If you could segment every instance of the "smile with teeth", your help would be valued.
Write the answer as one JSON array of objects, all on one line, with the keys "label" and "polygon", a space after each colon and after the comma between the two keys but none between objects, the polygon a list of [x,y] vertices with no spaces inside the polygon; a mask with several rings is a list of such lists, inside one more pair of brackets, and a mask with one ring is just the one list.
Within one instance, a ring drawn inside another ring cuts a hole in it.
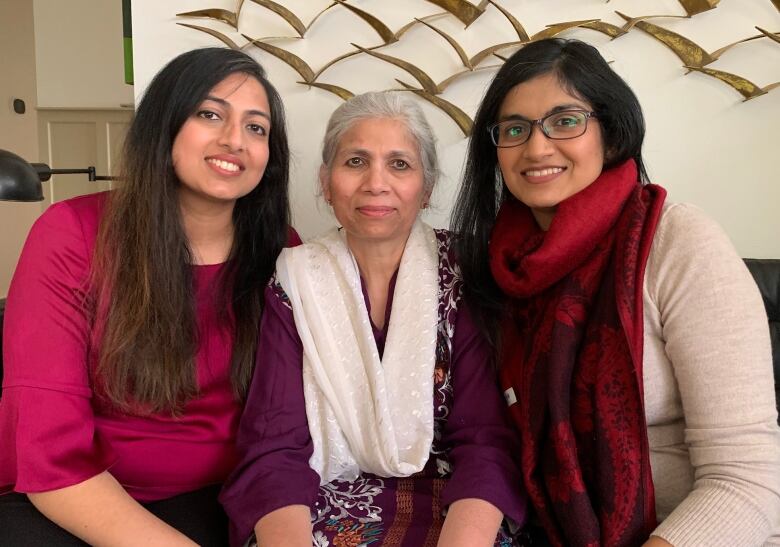
[{"label": "smile with teeth", "polygon": [[546,176],[562,172],[564,169],[560,167],[550,167],[552,168],[547,168],[539,170],[528,170],[524,172],[524,175],[532,177],[537,177]]},{"label": "smile with teeth", "polygon": [[236,172],[240,170],[240,167],[236,164],[222,160],[216,159],[207,159],[206,161],[224,170],[232,172]]}]

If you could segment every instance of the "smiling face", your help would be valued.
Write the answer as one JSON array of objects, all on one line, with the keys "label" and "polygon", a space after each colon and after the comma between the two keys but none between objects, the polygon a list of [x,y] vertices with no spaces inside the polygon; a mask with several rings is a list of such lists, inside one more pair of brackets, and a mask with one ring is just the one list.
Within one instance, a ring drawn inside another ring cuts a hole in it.
[{"label": "smiling face", "polygon": [[403,248],[419,212],[427,198],[423,186],[423,172],[418,143],[410,134],[403,122],[392,118],[372,118],[355,122],[341,137],[330,168],[323,167],[320,174],[324,197],[332,206],[337,220],[345,229],[350,246],[382,243]]},{"label": "smiling face", "polygon": [[172,150],[173,167],[180,182],[179,199],[185,209],[208,207],[233,207],[236,200],[252,191],[258,184],[264,173],[269,155],[270,109],[266,91],[257,80],[242,73],[234,73],[213,87],[206,98],[185,122],[174,139]]},{"label": "smiling face", "polygon": [[[539,225],[546,230],[551,222],[558,204],[591,184],[601,173],[604,162],[604,150],[600,125],[596,118],[590,118],[584,135],[566,140],[553,140],[546,137],[538,126],[534,126],[528,141],[519,146],[497,149],[498,162],[507,188],[516,198],[530,207]],[[554,74],[546,74],[516,85],[505,97],[500,108],[498,121],[514,119],[535,120],[560,110],[577,110],[592,111],[592,107],[585,101],[572,95],[564,89]]]}]

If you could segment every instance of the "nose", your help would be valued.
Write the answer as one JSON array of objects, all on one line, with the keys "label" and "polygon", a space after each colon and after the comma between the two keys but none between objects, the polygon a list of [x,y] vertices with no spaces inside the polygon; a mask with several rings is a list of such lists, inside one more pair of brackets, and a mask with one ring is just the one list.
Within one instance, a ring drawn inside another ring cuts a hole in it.
[{"label": "nose", "polygon": [[370,165],[370,168],[366,170],[362,186],[364,191],[374,194],[380,194],[388,191],[388,187],[386,177],[387,174],[383,165],[379,162],[375,162]]},{"label": "nose", "polygon": [[241,123],[227,119],[222,125],[220,133],[218,137],[218,144],[226,148],[231,151],[239,151],[244,149],[244,131]]},{"label": "nose", "polygon": [[552,154],[554,150],[554,146],[552,142],[544,133],[541,126],[536,123],[531,129],[531,133],[528,140],[524,146],[524,154],[527,159],[538,159],[546,157]]}]

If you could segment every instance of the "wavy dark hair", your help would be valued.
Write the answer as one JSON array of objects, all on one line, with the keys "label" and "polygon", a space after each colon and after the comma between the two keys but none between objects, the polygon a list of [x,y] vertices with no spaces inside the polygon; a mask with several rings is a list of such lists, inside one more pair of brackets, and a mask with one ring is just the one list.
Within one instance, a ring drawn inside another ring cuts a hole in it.
[{"label": "wavy dark hair", "polygon": [[213,87],[232,74],[240,73],[258,81],[266,91],[270,108],[269,160],[259,184],[247,195],[237,200],[233,213],[234,239],[215,299],[225,321],[235,322],[231,362],[231,382],[237,398],[244,398],[254,365],[258,325],[262,313],[264,288],[273,272],[277,256],[287,241],[290,217],[288,197],[289,155],[283,106],[280,96],[266,78],[264,70],[249,54],[224,48],[206,48],[186,52],[169,62],[153,79],[137,109],[124,144],[120,175],[123,182],[110,197],[98,233],[92,282],[96,322],[95,347],[99,348],[96,379],[102,395],[119,408],[177,412],[198,392],[195,362],[198,340],[194,306],[191,251],[183,227],[178,198],[179,181],[175,173],[171,155],[173,143],[183,124],[197,109]]},{"label": "wavy dark hair", "polygon": [[492,143],[487,127],[497,121],[500,108],[507,94],[517,85],[543,75],[554,74],[567,92],[588,102],[596,113],[601,129],[605,153],[604,168],[610,168],[632,158],[636,161],[640,183],[647,182],[647,176],[641,152],[645,129],[641,107],[633,91],[610,67],[595,47],[581,41],[553,38],[530,43],[511,56],[498,72],[489,87],[477,112],[469,145],[462,185],[452,213],[451,229],[456,236],[456,247],[465,283],[465,296],[483,330],[495,346],[498,342],[498,318],[502,309],[502,295],[494,281],[489,268],[488,243],[500,205],[511,195],[503,181],[498,163],[496,147]]}]

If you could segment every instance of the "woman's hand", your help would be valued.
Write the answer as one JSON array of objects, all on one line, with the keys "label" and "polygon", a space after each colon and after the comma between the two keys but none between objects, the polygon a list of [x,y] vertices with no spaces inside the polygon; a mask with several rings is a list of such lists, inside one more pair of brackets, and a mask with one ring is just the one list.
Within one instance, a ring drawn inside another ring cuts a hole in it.
[{"label": "woman's hand", "polygon": [[312,547],[312,529],[310,511],[305,505],[290,505],[271,512],[260,519],[255,526],[255,531],[258,547]]},{"label": "woman's hand", "polygon": [[500,510],[490,503],[481,499],[467,498],[454,502],[450,507],[446,517],[438,543],[439,547],[489,547],[493,545],[503,516]]},{"label": "woman's hand", "polygon": [[61,527],[91,545],[119,547],[141,545],[150,547],[161,546],[193,547],[197,544],[183,534],[158,518],[148,511],[130,496],[111,474],[106,471],[80,483],[63,488],[46,492],[27,494],[30,501],[42,514]]}]

